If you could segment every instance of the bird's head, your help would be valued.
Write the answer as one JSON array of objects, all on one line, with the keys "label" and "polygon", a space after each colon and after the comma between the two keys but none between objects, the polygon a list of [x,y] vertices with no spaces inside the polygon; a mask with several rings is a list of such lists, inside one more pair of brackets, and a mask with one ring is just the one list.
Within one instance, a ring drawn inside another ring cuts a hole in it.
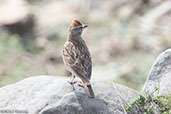
[{"label": "bird's head", "polygon": [[69,30],[71,34],[76,35],[81,35],[84,28],[88,27],[88,25],[82,25],[82,23],[78,20],[74,19],[76,20],[73,20],[70,26]]}]

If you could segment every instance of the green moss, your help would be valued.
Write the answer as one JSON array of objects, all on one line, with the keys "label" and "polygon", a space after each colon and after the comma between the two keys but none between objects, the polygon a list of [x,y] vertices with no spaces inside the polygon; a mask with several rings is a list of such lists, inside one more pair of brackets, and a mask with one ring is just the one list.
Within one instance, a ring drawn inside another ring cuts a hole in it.
[{"label": "green moss", "polygon": [[[136,109],[137,113],[138,111],[143,113],[146,114],[151,114],[155,113],[154,110],[157,111],[159,112],[157,113],[166,114],[170,114],[171,112],[171,93],[167,96],[160,96],[154,97],[150,94],[146,96],[143,96],[141,95],[138,97],[131,103],[127,106],[126,105],[125,110],[129,113],[127,114],[136,113],[134,112]],[[138,110],[137,108],[138,106]]]}]

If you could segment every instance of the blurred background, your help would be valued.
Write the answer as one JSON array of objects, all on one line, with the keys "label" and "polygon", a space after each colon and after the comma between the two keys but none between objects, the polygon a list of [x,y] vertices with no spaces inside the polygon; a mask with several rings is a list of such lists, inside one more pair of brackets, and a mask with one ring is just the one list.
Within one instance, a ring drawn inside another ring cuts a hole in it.
[{"label": "blurred background", "polygon": [[71,75],[65,68],[61,56],[61,51],[68,34],[68,27],[73,19],[78,19],[82,22],[88,24],[89,27],[83,32],[83,37],[87,44],[92,55],[93,69],[92,79],[108,82],[114,82],[126,85],[140,91],[144,83],[150,69],[158,54],[170,47],[171,47],[171,0],[0,0],[0,87],[19,81],[30,76],[44,75],[67,76]]}]

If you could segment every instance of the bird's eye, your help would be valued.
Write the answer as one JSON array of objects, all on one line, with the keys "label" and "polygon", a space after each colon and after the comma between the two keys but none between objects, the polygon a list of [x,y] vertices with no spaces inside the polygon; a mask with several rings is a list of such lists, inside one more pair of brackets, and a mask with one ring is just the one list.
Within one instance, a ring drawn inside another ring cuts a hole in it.
[{"label": "bird's eye", "polygon": [[73,27],[72,30],[77,30],[83,27],[81,26],[76,26],[78,27]]}]

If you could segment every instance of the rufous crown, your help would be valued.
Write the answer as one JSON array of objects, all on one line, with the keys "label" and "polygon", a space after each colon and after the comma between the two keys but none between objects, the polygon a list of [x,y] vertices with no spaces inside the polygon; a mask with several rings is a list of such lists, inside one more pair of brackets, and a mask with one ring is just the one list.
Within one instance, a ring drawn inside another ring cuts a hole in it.
[{"label": "rufous crown", "polygon": [[79,20],[75,19],[74,21],[73,19],[71,26],[73,27],[82,26],[81,22]]}]

